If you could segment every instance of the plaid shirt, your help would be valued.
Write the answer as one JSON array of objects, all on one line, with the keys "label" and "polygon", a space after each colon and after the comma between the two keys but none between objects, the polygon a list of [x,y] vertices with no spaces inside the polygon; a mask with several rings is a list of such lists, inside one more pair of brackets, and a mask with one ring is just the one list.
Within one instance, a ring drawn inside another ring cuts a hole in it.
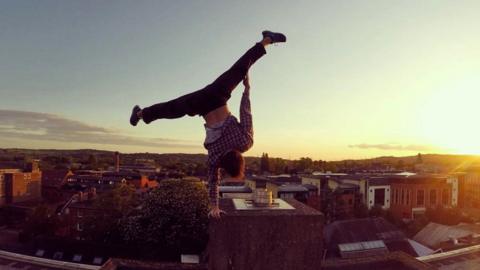
[{"label": "plaid shirt", "polygon": [[240,122],[238,122],[237,118],[231,115],[227,117],[222,127],[222,136],[213,142],[204,144],[204,146],[208,151],[208,158],[207,162],[208,168],[208,181],[210,202],[212,206],[217,206],[219,197],[218,186],[220,177],[218,163],[221,156],[225,153],[232,150],[237,150],[243,153],[252,147],[253,143],[253,130],[251,110],[249,95],[249,89],[245,89],[242,96],[240,107]]}]

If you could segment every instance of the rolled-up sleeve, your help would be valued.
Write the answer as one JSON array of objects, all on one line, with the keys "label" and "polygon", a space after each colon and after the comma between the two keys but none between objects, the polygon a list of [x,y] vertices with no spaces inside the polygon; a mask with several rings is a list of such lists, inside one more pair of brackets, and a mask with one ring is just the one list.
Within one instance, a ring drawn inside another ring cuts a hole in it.
[{"label": "rolled-up sleeve", "polygon": [[208,165],[208,187],[210,202],[211,206],[218,206],[219,194],[218,186],[219,184],[219,174],[218,176],[219,171],[216,162],[210,162],[209,160]]}]

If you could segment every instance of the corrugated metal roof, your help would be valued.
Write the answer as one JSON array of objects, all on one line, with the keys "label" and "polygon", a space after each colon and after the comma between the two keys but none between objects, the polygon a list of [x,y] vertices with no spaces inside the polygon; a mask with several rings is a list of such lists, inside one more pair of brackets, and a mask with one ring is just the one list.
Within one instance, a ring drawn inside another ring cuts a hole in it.
[{"label": "corrugated metal roof", "polygon": [[455,226],[448,226],[431,222],[415,235],[413,239],[421,244],[426,245],[432,248],[437,247],[440,243],[456,238],[460,238],[465,237],[473,233],[469,231]]},{"label": "corrugated metal roof", "polygon": [[427,256],[433,254],[435,251],[413,240],[409,239],[407,240],[418,255],[419,256]]},{"label": "corrugated metal roof", "polygon": [[335,247],[339,244],[381,240],[400,240],[406,238],[404,233],[383,218],[366,218],[362,219],[356,219],[336,221],[326,226],[324,232],[325,240],[328,246]]}]

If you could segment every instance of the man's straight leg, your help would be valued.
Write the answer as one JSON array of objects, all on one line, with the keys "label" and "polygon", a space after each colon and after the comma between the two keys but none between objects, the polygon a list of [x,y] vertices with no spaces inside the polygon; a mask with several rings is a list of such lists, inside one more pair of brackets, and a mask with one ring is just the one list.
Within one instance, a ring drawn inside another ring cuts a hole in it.
[{"label": "man's straight leg", "polygon": [[153,105],[142,110],[142,117],[145,123],[149,123],[157,119],[171,119],[180,118],[186,115],[192,116],[198,114],[203,115],[214,109],[226,104],[226,102],[230,97],[231,92],[243,79],[246,75],[251,65],[266,53],[265,49],[262,44],[258,43],[248,50],[243,56],[239,58],[231,68],[225,72],[212,83],[205,88],[170,101]]},{"label": "man's straight leg", "polygon": [[264,47],[261,43],[257,43],[237,60],[234,65],[215,80],[215,81],[210,85],[218,90],[226,92],[224,93],[229,98],[231,93],[236,86],[243,80],[248,72],[249,68],[261,57],[267,53]]},{"label": "man's straight leg", "polygon": [[156,104],[142,109],[142,118],[147,124],[155,120],[160,119],[171,119],[180,118],[186,115],[192,116],[200,113],[198,107],[205,98],[202,96],[206,95],[200,90],[180,97],[166,102]]}]

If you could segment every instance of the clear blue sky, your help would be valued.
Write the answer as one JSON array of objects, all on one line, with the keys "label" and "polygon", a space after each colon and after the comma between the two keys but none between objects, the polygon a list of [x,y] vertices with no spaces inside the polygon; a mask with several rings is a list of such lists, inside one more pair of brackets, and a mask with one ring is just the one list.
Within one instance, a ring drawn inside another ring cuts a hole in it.
[{"label": "clear blue sky", "polygon": [[[0,147],[63,148],[92,148],[118,150],[125,152],[180,152],[203,153],[202,142],[205,136],[202,119],[198,117],[159,121],[133,128],[127,122],[132,105],[148,106],[202,88],[232,64],[243,52],[260,39],[260,32],[265,29],[283,31],[288,37],[288,43],[269,47],[268,52],[251,70],[252,98],[256,144],[246,155],[259,155],[266,151],[272,156],[291,157],[310,156],[317,159],[361,158],[382,155],[405,155],[420,152],[480,153],[479,130],[474,122],[480,86],[480,1],[77,1],[48,1],[0,1]],[[242,89],[239,85],[230,102],[230,109],[236,114]]]}]

